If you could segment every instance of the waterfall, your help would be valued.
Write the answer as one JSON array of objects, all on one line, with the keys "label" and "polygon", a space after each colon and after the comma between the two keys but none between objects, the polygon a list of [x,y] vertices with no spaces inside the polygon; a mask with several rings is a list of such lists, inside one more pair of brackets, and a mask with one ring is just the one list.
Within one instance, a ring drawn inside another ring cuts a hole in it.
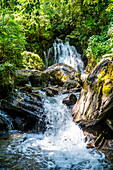
[{"label": "waterfall", "polygon": [[[46,113],[46,119],[44,123],[46,124],[46,129],[44,133],[41,132],[37,133],[31,133],[30,131],[22,133],[17,131],[12,134],[8,139],[4,138],[0,138],[0,142],[1,146],[0,153],[1,156],[0,161],[0,168],[5,169],[28,169],[51,170],[72,170],[74,169],[81,170],[92,169],[90,170],[103,169],[110,169],[110,166],[106,160],[104,154],[100,151],[96,150],[96,148],[87,148],[87,142],[85,141],[85,137],[82,130],[80,129],[78,125],[73,122],[72,113],[71,108],[62,103],[63,99],[69,94],[59,94],[52,97],[48,97],[44,91],[38,90],[41,96],[43,101],[44,112]],[[55,63],[64,63],[69,65],[75,68],[79,72],[83,73],[84,69],[84,65],[81,58],[81,55],[77,53],[75,47],[69,45],[69,43],[62,43],[61,41],[57,42],[55,41],[52,47],[47,52],[44,52],[46,60],[46,66],[48,67],[50,63],[49,62],[50,57],[52,54]],[[7,124],[9,131],[13,127],[10,119],[4,112],[0,111],[0,119]],[[42,116],[38,118],[43,124]],[[80,94],[76,93],[77,100]]]},{"label": "waterfall", "polygon": [[[78,169],[82,170],[91,169],[104,169],[104,167],[109,168],[108,164],[104,161],[105,157],[103,153],[100,152],[95,149],[87,149],[84,136],[82,131],[72,120],[71,110],[67,106],[62,103],[63,98],[66,97],[66,94],[61,94],[53,97],[46,97],[42,100],[44,100],[44,105],[45,111],[47,115],[47,128],[45,133],[34,134],[30,133],[19,134],[15,134],[13,138],[10,142],[6,148],[6,145],[2,151],[2,155],[9,155],[5,158],[6,160],[6,164],[9,160],[9,166],[13,169],[24,169],[24,168],[28,169],[55,170],[65,170]],[[43,96],[45,92],[41,92]],[[2,162],[5,160],[3,156]]]},{"label": "waterfall", "polygon": [[64,43],[61,41],[54,41],[53,45],[54,46],[50,48],[46,51],[48,52],[44,52],[45,61],[46,69],[49,65],[49,61],[52,60],[53,60],[54,65],[56,63],[63,63],[68,65],[72,67],[78,72],[83,73],[84,71],[84,64],[81,57],[81,54],[79,54],[74,46],[70,46],[69,42]]}]

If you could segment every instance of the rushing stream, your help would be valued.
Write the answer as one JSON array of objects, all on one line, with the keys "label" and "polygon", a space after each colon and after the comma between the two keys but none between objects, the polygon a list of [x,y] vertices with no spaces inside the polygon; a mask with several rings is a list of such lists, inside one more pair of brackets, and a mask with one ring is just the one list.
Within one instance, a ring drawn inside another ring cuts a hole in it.
[{"label": "rushing stream", "polygon": [[[0,136],[0,170],[2,169],[21,170],[19,169],[30,170],[87,170],[85,169],[96,170],[111,169],[111,168],[105,157],[105,154],[101,152],[96,150],[95,148],[91,149],[87,149],[87,142],[85,142],[85,138],[81,129],[73,122],[71,109],[62,103],[62,100],[69,94],[60,94],[53,97],[49,97],[45,96],[45,93],[40,91],[41,95],[43,96],[44,106],[45,112],[47,116],[46,125],[46,130],[44,134],[40,133],[32,133],[28,132],[24,133],[10,129],[13,127],[10,119],[4,113],[0,112],[1,116],[7,120],[8,124],[10,124],[9,129],[9,133]],[[54,51],[54,57],[55,63],[62,62],[72,66],[78,71],[83,72],[84,68],[83,62],[82,62],[80,54],[78,54],[75,48],[69,46],[69,43],[64,44],[61,42],[57,43],[55,41],[53,45]],[[49,49],[46,62],[46,67],[48,64],[49,56],[51,49]],[[76,93],[76,96],[79,97],[79,93]]]},{"label": "rushing stream", "polygon": [[9,135],[8,138],[6,136],[1,138],[0,139],[1,146],[0,153],[2,156],[0,159],[0,167],[10,169],[48,169],[46,170],[53,169],[62,169],[60,170],[73,169],[81,170],[90,169],[102,169],[106,168],[109,169],[108,165],[105,161],[105,155],[95,149],[87,149],[86,147],[85,138],[82,131],[80,129],[72,120],[71,111],[66,105],[62,104],[62,99],[67,95],[60,95],[53,97],[46,97],[44,100],[44,104],[45,110],[47,114],[47,131],[43,134],[37,134],[27,133],[21,134],[16,132]]}]

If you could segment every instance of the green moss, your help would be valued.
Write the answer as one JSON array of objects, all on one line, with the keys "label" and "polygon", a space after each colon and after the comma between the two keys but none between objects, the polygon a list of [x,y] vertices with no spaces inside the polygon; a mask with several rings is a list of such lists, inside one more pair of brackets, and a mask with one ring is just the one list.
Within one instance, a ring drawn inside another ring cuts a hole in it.
[{"label": "green moss", "polygon": [[97,93],[98,95],[99,91],[99,85],[95,83],[94,85],[94,89],[95,93]]},{"label": "green moss", "polygon": [[87,90],[87,83],[84,83],[83,87],[86,92]]},{"label": "green moss", "polygon": [[41,81],[42,86],[45,87],[48,85],[49,78],[49,74],[47,73],[42,72],[41,74],[41,78],[39,75],[39,78]]},{"label": "green moss", "polygon": [[63,75],[65,76],[62,76],[62,80],[68,80],[67,76]]},{"label": "green moss", "polygon": [[111,84],[106,85],[104,82],[103,89],[102,90],[104,95],[107,97],[109,96],[109,95],[113,90],[113,85]]},{"label": "green moss", "polygon": [[104,75],[105,77],[105,70],[103,70],[99,73],[99,77],[97,78],[101,79]]},{"label": "green moss", "polygon": [[112,94],[113,88],[113,66],[112,62],[110,63],[108,63],[108,65],[104,67],[103,68],[99,74],[97,83],[94,84],[94,89],[97,94],[99,91],[99,87],[102,86],[102,91],[106,98],[107,97],[108,97],[111,92]]},{"label": "green moss", "polygon": [[32,86],[31,86],[28,84],[27,84],[19,90],[23,91],[32,92]]},{"label": "green moss", "polygon": [[61,79],[62,78],[62,74],[61,71],[59,71],[54,74],[54,75],[56,79]]}]

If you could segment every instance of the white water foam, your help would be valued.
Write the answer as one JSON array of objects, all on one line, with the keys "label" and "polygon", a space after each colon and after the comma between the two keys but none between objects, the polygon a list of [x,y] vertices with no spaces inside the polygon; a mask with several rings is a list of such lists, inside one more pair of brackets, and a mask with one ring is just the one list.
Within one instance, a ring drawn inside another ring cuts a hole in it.
[{"label": "white water foam", "polygon": [[74,46],[70,46],[69,42],[64,43],[60,41],[57,42],[55,41],[54,40],[53,47],[49,48],[46,53],[45,51],[44,54],[46,63],[46,67],[48,67],[48,63],[51,57],[52,58],[54,59],[54,63],[63,63],[68,65],[72,67],[78,72],[83,73],[84,71],[84,64],[81,57],[81,54],[79,54]]}]

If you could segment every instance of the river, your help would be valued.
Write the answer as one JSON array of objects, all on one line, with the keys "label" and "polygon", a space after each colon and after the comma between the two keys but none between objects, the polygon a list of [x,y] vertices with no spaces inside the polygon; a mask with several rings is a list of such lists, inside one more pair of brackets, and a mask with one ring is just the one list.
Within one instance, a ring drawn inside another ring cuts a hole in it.
[{"label": "river", "polygon": [[[104,153],[101,152],[95,149],[87,149],[87,142],[85,142],[85,138],[81,129],[73,122],[71,113],[71,109],[62,103],[63,98],[67,95],[61,94],[54,97],[46,97],[43,99],[44,101],[45,112],[47,113],[47,128],[45,134],[39,133],[40,134],[35,134],[27,132],[28,133],[23,133],[15,131],[10,131],[8,135],[3,135],[0,139],[1,148],[0,149],[0,156],[1,154],[0,161],[1,161],[0,166],[1,168],[10,169],[24,169],[26,170],[31,169],[48,170],[52,169],[65,170],[69,169],[82,170],[90,169],[94,170],[106,169],[110,169],[110,164],[106,161]],[[76,94],[77,96],[80,94]]]}]

